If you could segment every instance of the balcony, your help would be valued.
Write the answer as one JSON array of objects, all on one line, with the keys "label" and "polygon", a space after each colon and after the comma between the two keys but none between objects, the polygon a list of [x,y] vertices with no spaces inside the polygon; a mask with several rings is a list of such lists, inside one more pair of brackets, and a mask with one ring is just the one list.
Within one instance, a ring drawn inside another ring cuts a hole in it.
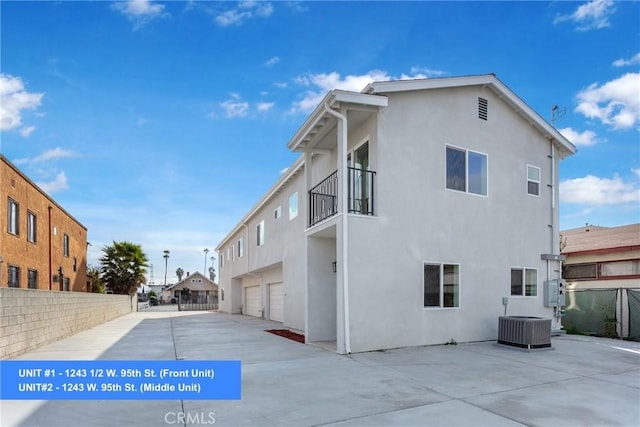
[{"label": "balcony", "polygon": [[[374,185],[376,172],[352,167],[348,167],[348,212],[364,215],[374,215]],[[338,214],[338,173],[335,171],[309,191],[309,227],[313,226],[328,218]]]}]

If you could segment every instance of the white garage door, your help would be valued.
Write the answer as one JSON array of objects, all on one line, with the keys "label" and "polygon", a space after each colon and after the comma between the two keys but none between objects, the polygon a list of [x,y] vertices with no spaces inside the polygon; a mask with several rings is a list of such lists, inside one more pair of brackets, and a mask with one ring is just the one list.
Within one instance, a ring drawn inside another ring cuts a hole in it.
[{"label": "white garage door", "polygon": [[283,283],[274,283],[269,285],[269,319],[273,321],[283,322]]},{"label": "white garage door", "polygon": [[245,314],[256,317],[262,317],[261,309],[262,309],[261,297],[261,293],[260,286],[245,287]]}]

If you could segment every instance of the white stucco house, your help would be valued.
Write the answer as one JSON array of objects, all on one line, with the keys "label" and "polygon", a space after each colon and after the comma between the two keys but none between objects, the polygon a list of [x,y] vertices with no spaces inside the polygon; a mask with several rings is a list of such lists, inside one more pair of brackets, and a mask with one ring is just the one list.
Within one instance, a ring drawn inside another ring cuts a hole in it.
[{"label": "white stucco house", "polygon": [[289,149],[302,154],[217,246],[220,263],[220,311],[244,314],[282,322],[283,327],[304,334],[307,343],[331,343],[340,354],[396,347],[497,339],[498,317],[504,314],[553,318],[553,328],[559,328],[560,316],[556,305],[544,301],[543,286],[560,280],[558,213],[558,163],[577,149],[493,74],[486,75],[370,83],[361,93],[336,90],[329,92],[288,143]]}]

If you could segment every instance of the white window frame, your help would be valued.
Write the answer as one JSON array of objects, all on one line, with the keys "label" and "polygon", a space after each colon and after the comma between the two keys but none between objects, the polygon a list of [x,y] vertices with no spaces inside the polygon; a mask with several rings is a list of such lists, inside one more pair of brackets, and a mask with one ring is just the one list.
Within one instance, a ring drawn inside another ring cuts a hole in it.
[{"label": "white window frame", "polygon": [[[538,295],[539,284],[538,283],[539,280],[538,269],[529,267],[512,266],[509,271],[509,279],[510,287],[509,292],[510,296],[521,297],[536,298]],[[519,294],[512,294],[512,285],[511,280],[512,278],[511,273],[515,270],[522,270],[522,292]],[[535,285],[535,295],[527,295],[527,271],[534,271],[536,276]]]},{"label": "white window frame", "polygon": [[[532,196],[539,197],[540,197],[541,189],[541,168],[536,166],[530,165],[528,163],[526,172],[527,174],[527,194]],[[530,192],[529,189],[529,184],[530,182],[538,184],[538,193],[536,194]],[[538,179],[537,181],[533,179],[530,178],[529,173],[530,169],[536,169],[538,172]]]},{"label": "white window frame", "polygon": [[294,192],[289,198],[289,220],[292,220],[298,216],[299,201],[298,192]]},{"label": "white window frame", "polygon": [[244,250],[243,247],[243,239],[242,237],[238,239],[237,244],[237,251],[238,249],[237,256],[238,258],[242,258]]},{"label": "white window frame", "polygon": [[[444,169],[445,176],[444,178],[446,190],[461,193],[465,193],[482,197],[489,197],[489,158],[488,154],[478,151],[456,146],[449,144],[445,144]],[[465,188],[464,191],[453,188],[449,188],[447,181],[448,170],[447,165],[447,149],[450,149],[464,152],[465,158],[465,171],[464,184]],[[473,192],[469,190],[469,153],[484,156],[485,162],[485,194],[481,193]]]},{"label": "white window frame", "polygon": [[69,239],[69,235],[66,233],[64,233],[63,236],[63,253],[64,257],[69,257],[70,250],[69,249],[69,244],[70,246]]},{"label": "white window frame", "polygon": [[256,227],[257,239],[256,244],[257,242],[257,247],[264,245],[265,238],[264,221],[265,220],[263,220],[258,223]]},{"label": "white window frame", "polygon": [[19,203],[9,197],[7,203],[8,212],[7,221],[8,221],[7,225],[7,229],[8,233],[18,236],[20,235],[19,230],[19,223],[20,207]]},{"label": "white window frame", "polygon": [[230,261],[234,261],[235,257],[235,248],[233,244],[230,249],[231,249],[231,254]]},{"label": "white window frame", "polygon": [[[422,263],[422,281],[423,303],[423,309],[459,309],[461,305],[461,286],[462,282],[461,277],[461,266],[459,263],[447,262],[430,262],[426,261]],[[424,305],[425,276],[424,272],[425,266],[439,266],[439,305]],[[444,279],[444,266],[455,266],[457,269],[457,305],[449,306],[444,306],[444,290],[445,286]]]},{"label": "white window frame", "polygon": [[27,213],[27,240],[32,243],[37,243],[37,218],[36,214],[28,210]]},{"label": "white window frame", "polygon": [[282,215],[282,208],[281,206],[282,205],[278,206],[274,209],[274,220],[278,220]]}]

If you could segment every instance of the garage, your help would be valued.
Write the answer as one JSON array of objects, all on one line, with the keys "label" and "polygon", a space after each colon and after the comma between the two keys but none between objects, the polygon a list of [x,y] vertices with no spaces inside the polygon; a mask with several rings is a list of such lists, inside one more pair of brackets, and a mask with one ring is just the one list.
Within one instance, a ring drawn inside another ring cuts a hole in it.
[{"label": "garage", "polygon": [[251,286],[245,288],[245,307],[244,314],[255,317],[262,317],[262,309],[261,292],[259,284],[258,286]]},{"label": "garage", "polygon": [[283,285],[280,281],[280,283],[273,283],[269,285],[269,320],[280,322],[283,322]]}]

